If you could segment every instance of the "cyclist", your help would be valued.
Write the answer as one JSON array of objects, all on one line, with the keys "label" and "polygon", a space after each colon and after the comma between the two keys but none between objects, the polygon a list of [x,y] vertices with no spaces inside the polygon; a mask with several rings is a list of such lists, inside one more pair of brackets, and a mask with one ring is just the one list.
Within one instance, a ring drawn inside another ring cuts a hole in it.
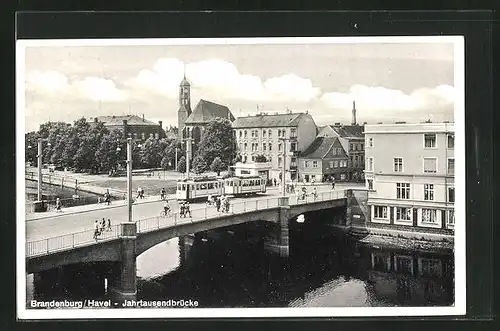
[{"label": "cyclist", "polygon": [[162,188],[160,193],[161,197],[161,200],[165,200],[166,198],[166,192],[165,188]]},{"label": "cyclist", "polygon": [[213,198],[211,194],[209,194],[207,200],[207,206],[210,206],[214,204]]},{"label": "cyclist", "polygon": [[170,206],[168,202],[168,200],[165,200],[164,206],[163,207],[165,215],[166,217],[169,214],[170,210]]},{"label": "cyclist", "polygon": [[312,194],[315,199],[318,197],[317,190],[316,192],[316,187],[314,187],[312,191]]}]

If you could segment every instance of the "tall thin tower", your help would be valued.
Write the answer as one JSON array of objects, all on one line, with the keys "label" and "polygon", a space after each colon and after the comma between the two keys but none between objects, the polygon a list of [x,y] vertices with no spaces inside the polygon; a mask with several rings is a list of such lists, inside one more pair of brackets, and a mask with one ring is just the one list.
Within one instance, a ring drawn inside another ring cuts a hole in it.
[{"label": "tall thin tower", "polygon": [[356,114],[355,101],[353,101],[352,116],[352,123],[350,124],[355,125],[356,125]]}]

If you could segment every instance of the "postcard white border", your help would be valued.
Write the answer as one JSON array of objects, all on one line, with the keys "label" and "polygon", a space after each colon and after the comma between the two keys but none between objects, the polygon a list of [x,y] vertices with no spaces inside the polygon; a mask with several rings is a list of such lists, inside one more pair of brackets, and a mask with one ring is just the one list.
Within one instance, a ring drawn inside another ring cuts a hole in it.
[{"label": "postcard white border", "polygon": [[[466,311],[466,269],[465,204],[465,85],[464,40],[463,36],[400,36],[396,37],[367,37],[245,38],[209,38],[149,39],[83,39],[61,40],[17,40],[16,45],[16,114],[17,209],[16,231],[17,239],[17,282],[16,286],[17,300],[17,318],[22,319],[48,319],[161,318],[223,318],[256,317],[364,317],[391,316],[431,316],[464,315]],[[117,309],[31,310],[26,308],[25,223],[25,144],[24,140],[25,122],[25,47],[70,46],[103,46],[202,45],[285,44],[330,44],[384,43],[454,43],[454,84],[456,95],[455,112],[454,110],[456,174],[455,178],[456,200],[464,203],[455,203],[455,305],[448,307],[398,307],[312,308],[199,308],[179,309],[175,308],[165,309]]]}]

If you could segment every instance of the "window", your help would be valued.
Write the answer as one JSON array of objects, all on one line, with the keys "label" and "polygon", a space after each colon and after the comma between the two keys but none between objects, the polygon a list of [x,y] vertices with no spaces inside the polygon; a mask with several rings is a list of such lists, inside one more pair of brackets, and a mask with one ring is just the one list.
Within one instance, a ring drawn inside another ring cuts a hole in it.
[{"label": "window", "polygon": [[422,222],[427,223],[436,223],[437,221],[437,210],[433,209],[422,209]]},{"label": "window", "polygon": [[251,159],[253,163],[255,160],[255,156],[252,156]]},{"label": "window", "polygon": [[259,130],[255,130],[255,137],[258,137],[259,136],[258,132],[259,134]]},{"label": "window", "polygon": [[337,149],[335,148],[332,149],[332,154],[335,155],[337,155]]},{"label": "window", "polygon": [[368,169],[369,171],[373,171],[373,157],[369,157],[368,162]]},{"label": "window", "polygon": [[242,130],[239,130],[239,136],[241,139],[243,134]]},{"label": "window", "polygon": [[353,151],[354,149],[354,144],[351,143],[350,146],[350,150]]},{"label": "window", "polygon": [[244,138],[247,138],[247,130],[245,130],[244,133]]},{"label": "window", "polygon": [[387,212],[387,206],[374,206],[374,218],[385,219],[389,218],[388,217]]},{"label": "window", "polygon": [[421,259],[421,270],[422,276],[432,276],[439,275],[441,270],[441,264],[439,260],[433,259]]},{"label": "window", "polygon": [[380,271],[384,272],[387,271],[387,258],[381,255],[375,254],[373,254],[373,269],[376,271]]},{"label": "window", "polygon": [[247,143],[244,143],[244,151],[247,151]]},{"label": "window", "polygon": [[312,162],[313,168],[318,168],[318,161],[314,161]]},{"label": "window", "polygon": [[369,179],[368,182],[368,188],[369,190],[373,190],[373,180]]},{"label": "window", "polygon": [[454,134],[448,134],[447,137],[447,148],[450,149],[454,149]]},{"label": "window", "polygon": [[403,159],[401,158],[394,158],[394,172],[403,172]]},{"label": "window", "polygon": [[449,158],[448,160],[447,169],[447,173],[450,175],[454,175],[455,162],[454,158]]},{"label": "window", "polygon": [[431,201],[435,200],[434,199],[434,185],[432,184],[424,184],[424,200]]},{"label": "window", "polygon": [[293,138],[297,137],[296,129],[295,128],[291,128],[290,131],[290,137]]},{"label": "window", "polygon": [[310,161],[304,161],[304,166],[305,168],[309,168],[310,166]]},{"label": "window", "polygon": [[253,139],[254,135],[254,130],[251,130],[251,136]]},{"label": "window", "polygon": [[411,208],[401,207],[396,207],[396,220],[405,221],[411,221],[411,215],[412,211]]},{"label": "window", "polygon": [[281,130],[278,129],[278,137],[281,137]]},{"label": "window", "polygon": [[410,199],[410,184],[408,183],[397,183],[397,199]]},{"label": "window", "polygon": [[272,145],[273,144],[269,143],[269,151],[272,151]]},{"label": "window", "polygon": [[269,129],[268,132],[268,137],[271,138],[272,136],[272,130]]},{"label": "window", "polygon": [[143,141],[145,138],[145,133],[143,133],[145,132],[141,133],[141,137]]},{"label": "window", "polygon": [[282,158],[280,157],[278,157],[278,167],[281,167],[282,165]]},{"label": "window", "polygon": [[266,136],[267,131],[265,130],[263,130],[262,134],[263,132],[263,138],[267,137]]},{"label": "window", "polygon": [[263,151],[266,151],[266,144],[264,143],[263,142],[262,147]]},{"label": "window", "polygon": [[455,219],[454,210],[449,210],[448,213],[448,224],[453,225],[454,225],[455,221]]},{"label": "window", "polygon": [[294,142],[293,141],[290,145],[290,151],[292,152],[296,151],[296,143]]},{"label": "window", "polygon": [[368,138],[368,147],[373,147],[373,138]]},{"label": "window", "polygon": [[424,134],[424,147],[427,148],[436,148],[436,134]]},{"label": "window", "polygon": [[449,187],[448,190],[448,202],[450,202],[454,203],[455,201],[455,188],[453,187]]},{"label": "window", "polygon": [[437,159],[435,158],[424,158],[424,173],[436,173],[437,171]]},{"label": "window", "polygon": [[337,148],[337,155],[341,155],[342,153],[342,149],[341,148]]},{"label": "window", "polygon": [[278,143],[278,151],[280,151],[281,153],[282,149],[282,143]]},{"label": "window", "polygon": [[334,162],[334,166],[336,169],[339,165],[337,160],[335,160]]},{"label": "window", "polygon": [[334,164],[334,162],[333,161],[329,161],[329,167],[332,168],[333,168]]},{"label": "window", "polygon": [[396,265],[395,267],[398,272],[405,274],[412,274],[413,272],[413,262],[411,257],[402,256],[398,256],[395,260],[396,260]]},{"label": "window", "polygon": [[364,144],[362,143],[360,145],[362,151],[364,148]]}]

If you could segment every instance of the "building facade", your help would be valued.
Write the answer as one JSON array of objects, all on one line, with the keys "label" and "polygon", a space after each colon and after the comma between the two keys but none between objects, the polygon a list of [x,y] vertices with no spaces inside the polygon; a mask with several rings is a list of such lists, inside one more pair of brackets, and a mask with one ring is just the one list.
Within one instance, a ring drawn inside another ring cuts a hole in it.
[{"label": "building facade", "polygon": [[353,102],[352,117],[351,125],[343,125],[339,123],[322,127],[318,134],[318,137],[337,137],[344,148],[347,152],[348,158],[348,167],[347,176],[349,181],[363,181],[364,170],[365,166],[365,152],[363,126],[356,123],[356,113],[355,102]]},{"label": "building facade", "polygon": [[150,138],[160,139],[166,137],[166,133],[162,127],[162,120],[157,123],[145,119],[144,115],[140,117],[136,115],[127,115],[123,116],[99,116],[94,118],[90,118],[89,122],[92,126],[101,121],[108,130],[118,130],[122,132],[124,137],[130,137],[137,141],[144,141]]},{"label": "building facade", "polygon": [[317,137],[309,147],[300,155],[299,162],[299,180],[309,182],[322,182],[331,180],[331,178],[335,178],[336,181],[346,181],[348,178],[348,157],[343,145],[340,142],[339,138],[335,137]]},{"label": "building facade", "polygon": [[305,151],[316,138],[317,128],[312,116],[307,113],[294,113],[287,111],[286,113],[270,115],[266,113],[260,113],[254,116],[238,117],[233,123],[233,128],[236,135],[237,149],[243,163],[255,163],[256,157],[260,155],[264,155],[271,166],[269,174],[270,179],[281,180],[284,171],[286,180],[298,180],[298,156],[300,151]]},{"label": "building facade", "polygon": [[369,222],[405,226],[411,228],[433,228],[450,230],[454,228],[454,205],[455,199],[454,176],[455,163],[454,154],[454,123],[423,123],[421,124],[389,124],[365,125],[366,151],[366,168],[365,173],[366,187],[370,190],[368,204],[371,209],[371,218]]}]

